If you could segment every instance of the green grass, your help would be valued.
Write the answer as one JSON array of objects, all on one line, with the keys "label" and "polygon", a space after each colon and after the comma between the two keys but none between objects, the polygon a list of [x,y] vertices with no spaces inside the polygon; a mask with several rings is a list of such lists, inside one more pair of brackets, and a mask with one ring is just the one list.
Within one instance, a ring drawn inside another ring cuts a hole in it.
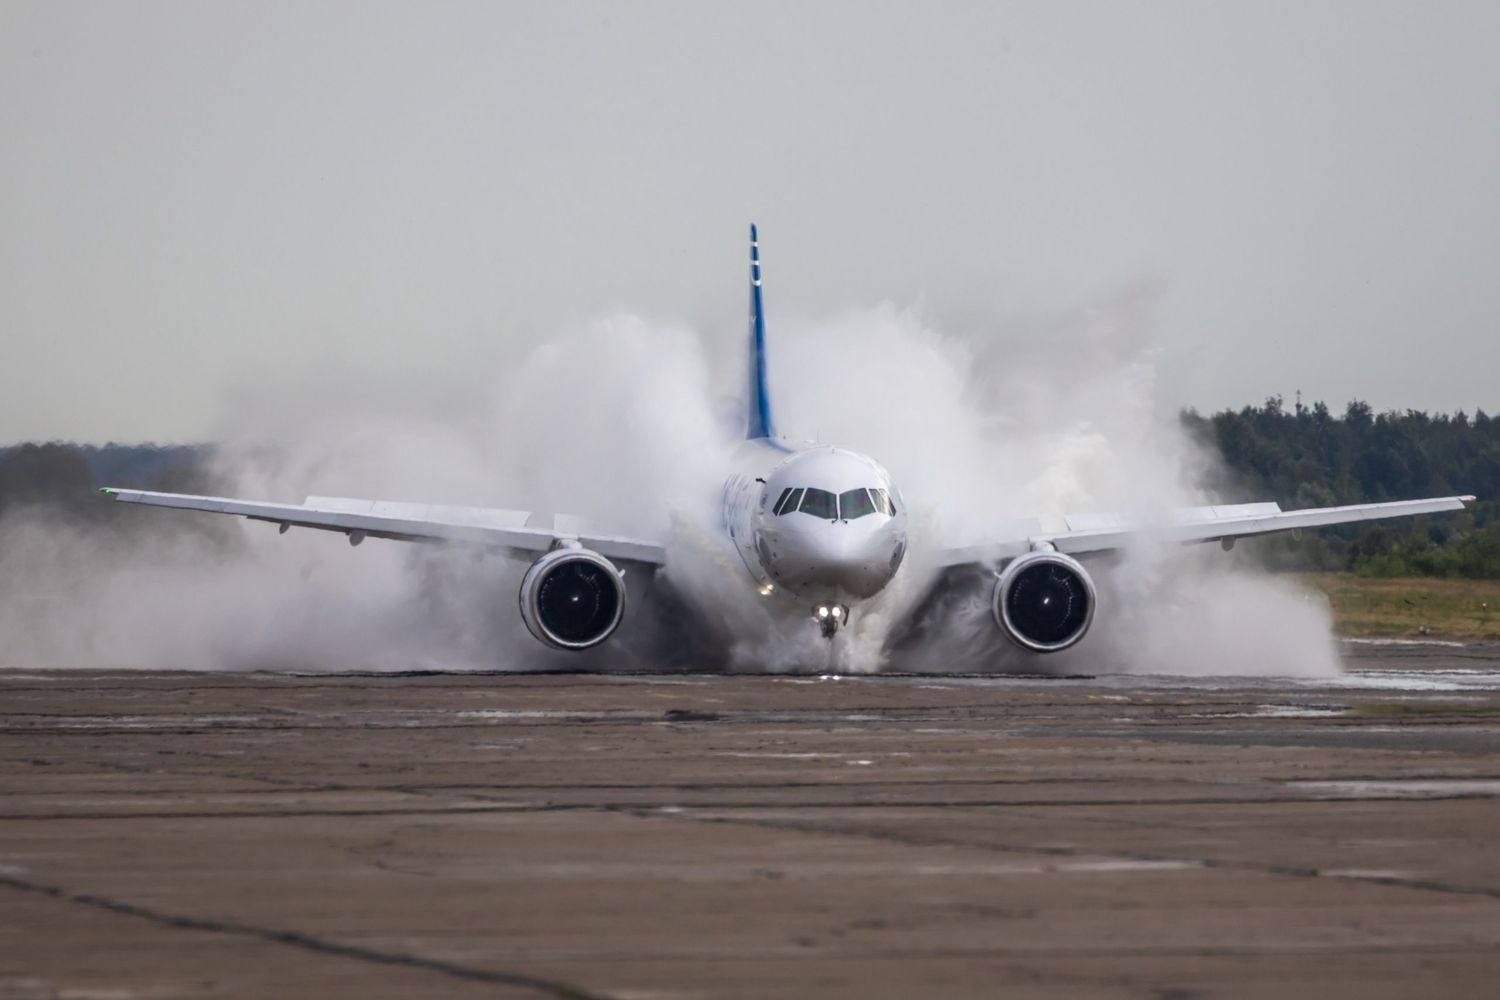
[{"label": "green grass", "polygon": [[1364,578],[1349,574],[1304,574],[1299,578],[1329,598],[1337,634],[1349,637],[1421,637],[1460,639],[1500,639],[1500,581],[1417,578]]}]

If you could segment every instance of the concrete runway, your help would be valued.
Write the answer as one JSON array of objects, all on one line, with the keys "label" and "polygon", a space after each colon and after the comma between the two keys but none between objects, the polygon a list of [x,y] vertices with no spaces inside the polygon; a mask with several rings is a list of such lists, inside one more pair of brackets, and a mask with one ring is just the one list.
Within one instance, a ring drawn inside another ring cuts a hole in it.
[{"label": "concrete runway", "polygon": [[1500,994],[1500,653],[1489,647],[1359,646],[1347,676],[1329,682],[1120,678],[1077,679],[459,675],[322,677],[0,672],[0,997],[123,1000],[140,997],[823,997],[1491,997]]}]

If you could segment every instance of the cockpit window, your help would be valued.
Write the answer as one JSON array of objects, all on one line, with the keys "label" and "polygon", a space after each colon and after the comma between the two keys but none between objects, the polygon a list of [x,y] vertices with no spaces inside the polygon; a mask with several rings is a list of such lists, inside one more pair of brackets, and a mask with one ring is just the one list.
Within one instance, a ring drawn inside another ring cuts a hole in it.
[{"label": "cockpit window", "polygon": [[817,517],[830,520],[836,519],[838,515],[836,498],[833,493],[815,488],[807,488],[798,509]]},{"label": "cockpit window", "polygon": [[875,513],[894,516],[896,511],[888,491],[880,488],[852,489],[836,495],[828,491],[814,488],[785,488],[773,508],[774,515],[779,516],[801,511],[828,520],[851,520]]},{"label": "cockpit window", "polygon": [[876,512],[876,508],[871,499],[869,491],[863,488],[847,490],[839,495],[839,506],[841,519],[849,520],[858,518]]}]

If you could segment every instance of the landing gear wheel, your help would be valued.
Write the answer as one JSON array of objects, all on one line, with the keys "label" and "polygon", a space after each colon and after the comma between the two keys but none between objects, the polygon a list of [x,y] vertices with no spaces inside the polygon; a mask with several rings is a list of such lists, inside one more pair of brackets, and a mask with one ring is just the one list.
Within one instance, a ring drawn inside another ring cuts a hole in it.
[{"label": "landing gear wheel", "polygon": [[847,624],[849,617],[849,612],[846,606],[838,604],[821,604],[814,607],[812,616],[819,626],[822,637],[829,640],[833,639],[842,625]]}]

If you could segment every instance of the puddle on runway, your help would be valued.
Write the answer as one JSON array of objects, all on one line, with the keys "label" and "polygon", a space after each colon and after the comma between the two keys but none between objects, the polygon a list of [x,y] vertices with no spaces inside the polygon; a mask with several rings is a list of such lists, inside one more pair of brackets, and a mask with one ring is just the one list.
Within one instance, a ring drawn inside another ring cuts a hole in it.
[{"label": "puddle on runway", "polygon": [[1236,711],[1189,713],[1180,717],[1184,718],[1205,719],[1248,719],[1271,718],[1293,719],[1314,718],[1330,718],[1341,717],[1347,714],[1347,707],[1287,705],[1267,704],[1248,711]]},{"label": "puddle on runway", "polygon": [[1394,779],[1389,780],[1301,781],[1285,781],[1285,787],[1310,794],[1349,798],[1387,799],[1392,798],[1449,798],[1457,796],[1500,797],[1500,780],[1490,779]]},{"label": "puddle on runway", "polygon": [[1500,691],[1500,673],[1492,670],[1458,669],[1416,669],[1412,670],[1356,670],[1339,677],[1312,682],[1305,682],[1304,686],[1420,692]]},{"label": "puddle on runway", "polygon": [[1345,638],[1340,641],[1347,644],[1382,647],[1387,646],[1414,647],[1436,647],[1463,648],[1469,644],[1461,641],[1423,638],[1419,639],[1395,638]]}]

